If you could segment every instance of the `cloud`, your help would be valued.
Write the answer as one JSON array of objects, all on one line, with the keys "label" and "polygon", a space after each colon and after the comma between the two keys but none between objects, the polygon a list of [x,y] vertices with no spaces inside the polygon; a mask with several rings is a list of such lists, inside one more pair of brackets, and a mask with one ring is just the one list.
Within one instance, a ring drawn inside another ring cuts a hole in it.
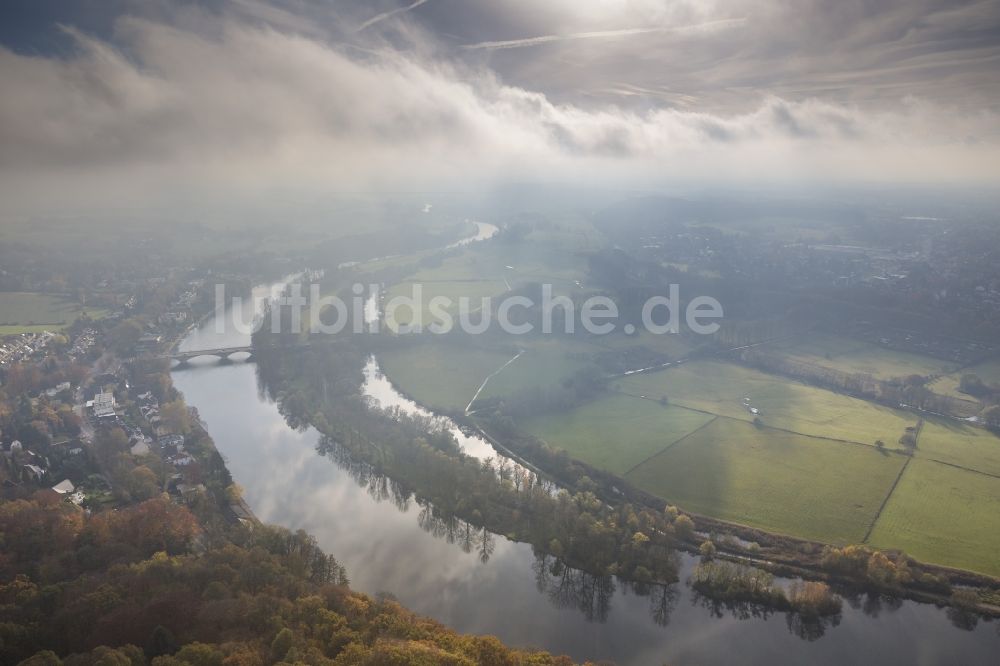
[{"label": "cloud", "polygon": [[400,14],[408,12],[426,3],[429,0],[415,0],[412,4],[402,7],[381,13],[365,21],[358,27],[357,32],[361,32],[371,26]]},{"label": "cloud", "polygon": [[[466,57],[488,58],[487,64],[508,83],[543,92],[558,102],[591,105],[612,103],[633,106],[675,102],[683,96],[699,107],[722,111],[747,110],[772,94],[796,101],[813,97],[868,106],[892,106],[910,94],[970,109],[977,106],[1000,110],[1000,95],[996,72],[1000,54],[1000,4],[992,0],[882,0],[875,2],[732,0],[721,2],[634,0],[534,3],[523,0],[497,0],[489,3],[472,3],[460,13],[446,3],[429,6],[418,19],[430,32],[454,34],[461,44],[483,44],[483,48],[465,51]],[[663,27],[705,24],[741,20],[740,28],[688,35],[664,32]],[[620,32],[628,38],[574,39],[563,36]],[[540,42],[545,48],[501,48],[505,46],[537,46]]]},{"label": "cloud", "polygon": [[338,191],[471,190],[510,180],[555,180],[637,188],[683,183],[878,181],[964,182],[997,180],[998,119],[991,110],[970,111],[912,97],[887,110],[810,98],[795,100],[769,94],[748,109],[724,112],[684,107],[622,108],[612,105],[592,107],[556,102],[545,94],[502,82],[489,68],[427,50],[401,50],[373,40],[362,50],[224,15],[179,23],[122,17],[112,44],[67,28],[79,47],[72,57],[25,56],[0,48],[0,199],[4,212],[49,206],[172,205],[180,201],[226,201],[274,197],[280,192],[312,196]]},{"label": "cloud", "polygon": [[602,39],[624,37],[659,33],[664,34],[673,33],[677,34],[707,32],[734,27],[745,23],[745,19],[733,18],[685,26],[670,26],[635,28],[546,35],[518,39],[495,41],[488,41],[472,44],[462,45],[463,50],[486,49],[490,50],[529,47],[555,42],[588,39]]}]

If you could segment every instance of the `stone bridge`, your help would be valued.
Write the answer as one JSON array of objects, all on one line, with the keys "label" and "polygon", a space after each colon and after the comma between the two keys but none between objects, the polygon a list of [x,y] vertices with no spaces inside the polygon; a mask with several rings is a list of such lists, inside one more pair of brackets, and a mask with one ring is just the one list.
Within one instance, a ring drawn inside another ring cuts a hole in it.
[{"label": "stone bridge", "polygon": [[[175,361],[180,365],[185,365],[192,359],[204,356],[217,358],[221,362],[227,362],[233,354],[242,353],[248,354],[244,361],[254,361],[254,347],[250,345],[207,349],[178,351],[176,350],[158,357]],[[285,351],[299,349],[304,349],[321,344],[332,344],[338,342],[339,338],[330,338],[332,339],[319,341],[307,340],[288,345],[266,346],[262,350],[276,350]]]},{"label": "stone bridge", "polygon": [[208,349],[181,351],[175,351],[162,357],[175,361],[180,365],[186,364],[191,360],[195,358],[204,356],[215,357],[222,361],[228,361],[231,355],[239,353],[248,353],[246,360],[250,361],[253,357],[253,347],[249,346],[240,346]]}]

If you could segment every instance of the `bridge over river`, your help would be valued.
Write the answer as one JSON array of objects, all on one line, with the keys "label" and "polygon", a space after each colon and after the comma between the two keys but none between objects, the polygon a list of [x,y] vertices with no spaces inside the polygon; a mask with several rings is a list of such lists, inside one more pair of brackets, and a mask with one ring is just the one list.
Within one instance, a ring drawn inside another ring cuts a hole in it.
[{"label": "bridge over river", "polygon": [[253,361],[256,355],[263,351],[276,350],[286,351],[304,349],[320,345],[330,345],[338,342],[336,338],[331,339],[302,341],[294,344],[257,347],[250,345],[235,346],[189,350],[175,350],[169,353],[160,355],[158,358],[175,361],[180,365],[185,365],[194,358],[203,357],[216,357],[221,362],[229,361],[231,356],[235,354],[248,354],[243,361]]},{"label": "bridge over river", "polygon": [[159,358],[169,359],[173,361],[177,361],[179,365],[187,364],[192,359],[205,356],[208,357],[215,357],[221,361],[228,361],[233,354],[244,353],[248,354],[245,360],[249,361],[253,359],[253,345],[247,345],[245,346],[237,346],[208,349],[174,351],[168,354],[163,355]]}]

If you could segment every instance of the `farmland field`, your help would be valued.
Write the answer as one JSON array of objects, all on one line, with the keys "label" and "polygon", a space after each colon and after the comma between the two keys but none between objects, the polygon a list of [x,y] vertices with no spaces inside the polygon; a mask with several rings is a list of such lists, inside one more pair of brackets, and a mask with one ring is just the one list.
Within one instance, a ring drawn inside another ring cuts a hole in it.
[{"label": "farmland field", "polygon": [[759,416],[766,425],[812,436],[843,440],[872,445],[880,439],[889,447],[894,447],[907,427],[916,424],[916,417],[906,413],[732,364],[710,361],[696,361],[658,372],[624,378],[617,382],[621,389],[629,393],[658,397],[664,394],[675,404],[741,420],[752,421],[755,417],[744,404],[744,398],[750,398],[749,404],[759,411]]},{"label": "farmland field", "polygon": [[989,385],[1000,385],[1000,360],[991,360],[964,369],[960,371],[945,375],[930,383],[928,387],[936,393],[947,395],[974,403],[978,402],[974,397],[959,391],[959,385],[962,374],[975,374],[985,383]]},{"label": "farmland field", "polygon": [[594,231],[587,225],[578,223],[543,231],[535,230],[522,239],[505,242],[500,241],[471,245],[443,258],[434,265],[425,266],[406,279],[414,282],[487,280],[506,281],[513,287],[528,282],[552,282],[556,288],[565,284],[572,285],[587,274],[587,261],[582,251],[594,246]]},{"label": "farmland field", "polygon": [[985,383],[993,385],[1000,385],[1000,360],[992,360],[964,369],[961,374],[969,373],[978,375]]},{"label": "farmland field", "polygon": [[[419,315],[421,324],[425,327],[438,320],[431,315],[430,300],[436,297],[445,297],[451,300],[450,307],[443,308],[455,318],[454,325],[458,325],[457,316],[459,300],[462,296],[469,298],[471,313],[471,322],[477,325],[483,298],[499,296],[507,290],[504,281],[480,280],[456,281],[420,282],[419,291],[416,287],[417,283],[405,282],[392,286],[386,295],[385,306],[386,325],[396,331],[399,325],[415,323],[414,310],[408,303],[402,302],[396,309],[390,306],[393,298],[414,298],[421,307]],[[392,313],[395,318],[389,318]]]},{"label": "farmland field", "polygon": [[932,459],[1000,476],[1000,438],[984,429],[975,427],[961,422],[935,419],[925,421],[920,433],[916,454],[918,457]]},{"label": "farmland field", "polygon": [[410,348],[388,351],[379,354],[379,362],[384,373],[402,391],[426,406],[452,411],[464,409],[484,379],[511,358],[504,353],[454,346],[448,347],[438,344],[422,344]]},{"label": "farmland field", "polygon": [[919,560],[977,571],[1000,577],[1000,492],[1000,479],[917,458],[911,461],[877,523],[870,539],[872,545],[884,548],[899,548]]},{"label": "farmland field", "polygon": [[104,316],[107,312],[98,308],[87,308],[56,295],[24,292],[0,292],[0,334],[5,335],[27,332],[37,332],[43,330],[58,331],[70,325],[85,313],[96,319]]},{"label": "farmland field", "polygon": [[858,373],[869,374],[878,379],[905,377],[909,375],[928,375],[946,373],[954,369],[954,364],[927,356],[888,349],[875,344],[835,335],[811,332],[806,335],[791,341],[776,342],[766,345],[763,349],[778,353],[790,360],[852,374]]},{"label": "farmland field", "polygon": [[[988,560],[1000,545],[981,525],[999,534],[1000,474],[1000,437],[958,421],[926,418],[915,451],[896,488],[892,487],[908,458],[897,450],[899,437],[917,416],[731,364],[714,361],[692,361],[658,372],[615,379],[611,393],[567,411],[538,415],[517,423],[521,429],[579,460],[622,477],[639,488],[690,511],[762,529],[830,543],[860,543],[875,522],[869,543],[878,547],[898,548],[931,562],[997,574],[1000,564]],[[461,411],[484,379],[496,371],[483,391],[483,398],[510,395],[535,387],[553,386],[590,362],[593,354],[631,342],[621,338],[606,346],[599,341],[525,339],[522,356],[497,372],[510,358],[509,352],[431,343],[380,354],[384,371],[400,388],[424,404]],[[756,426],[744,398],[759,411],[763,424]],[[887,451],[872,446],[880,438]],[[667,406],[658,402],[661,395],[669,397]],[[888,496],[883,514],[877,513]]]},{"label": "farmland field", "polygon": [[879,452],[873,448],[818,439],[755,427],[751,424],[719,418],[626,474],[626,479],[638,487],[691,511],[772,531],[830,542],[857,542],[861,540],[905,460],[901,455]]},{"label": "farmland field", "polygon": [[460,254],[446,258],[437,266],[423,269],[408,278],[415,282],[487,279],[500,280],[507,279],[512,285],[529,281],[565,282],[581,278],[586,272],[586,263],[579,257],[560,247],[544,243],[522,243],[512,246],[495,243],[470,248]]},{"label": "farmland field", "polygon": [[510,395],[534,387],[546,388],[555,386],[590,364],[590,356],[596,351],[593,346],[584,342],[579,342],[554,338],[555,339],[525,341],[524,352],[517,360],[503,369],[489,381],[479,397],[486,398]]},{"label": "farmland field", "polygon": [[689,340],[677,334],[654,334],[641,329],[635,336],[628,336],[618,333],[593,337],[593,344],[611,350],[621,350],[633,347],[641,346],[665,355],[672,359],[684,358],[696,348]]},{"label": "farmland field", "polygon": [[657,403],[621,395],[611,395],[566,412],[546,415],[530,419],[522,424],[523,429],[541,439],[554,448],[566,450],[570,455],[596,467],[621,475],[636,465],[712,420],[712,416],[674,406],[663,406]]},{"label": "farmland field", "polygon": [[466,406],[486,377],[494,373],[480,395],[480,399],[509,395],[534,387],[545,388],[557,386],[575,372],[589,365],[589,356],[597,349],[588,343],[557,339],[553,340],[525,340],[522,356],[505,366],[514,354],[508,352],[477,347],[452,346],[436,341],[380,353],[379,358],[383,371],[397,386],[423,404],[453,409]]}]

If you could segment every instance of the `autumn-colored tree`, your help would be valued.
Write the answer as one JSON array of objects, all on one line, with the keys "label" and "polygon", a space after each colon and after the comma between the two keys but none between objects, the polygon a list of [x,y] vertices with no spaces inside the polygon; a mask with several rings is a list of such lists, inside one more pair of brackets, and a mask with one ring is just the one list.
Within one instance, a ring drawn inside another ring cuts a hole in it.
[{"label": "autumn-colored tree", "polygon": [[184,646],[173,656],[179,661],[190,666],[223,666],[223,654],[217,647],[203,643],[195,642]]},{"label": "autumn-colored tree", "polygon": [[132,469],[129,473],[127,479],[128,487],[128,491],[132,498],[136,500],[147,500],[157,495],[162,490],[155,473],[149,467],[143,466],[139,466]]},{"label": "autumn-colored tree", "polygon": [[105,540],[126,542],[145,555],[151,555],[159,550],[173,553],[182,552],[200,530],[195,518],[186,508],[178,506],[162,496],[153,498],[131,508],[127,512],[105,513],[96,515],[88,522],[85,532],[88,536],[94,535],[94,541],[100,541],[100,535],[104,535]]},{"label": "autumn-colored tree", "polygon": [[682,514],[675,519],[674,524],[675,532],[679,539],[686,540],[691,539],[694,535],[695,525],[691,518]]},{"label": "autumn-colored tree", "polygon": [[24,572],[33,573],[45,558],[71,549],[82,529],[84,521],[83,512],[74,506],[62,503],[46,506],[33,502],[20,500],[0,504],[0,540],[3,544],[4,557],[0,561],[0,567],[6,566],[6,571],[0,570],[6,576]]},{"label": "autumn-colored tree", "polygon": [[283,628],[277,634],[273,640],[270,647],[270,657],[273,662],[282,661],[292,647],[294,639],[294,634],[287,628]]},{"label": "autumn-colored tree", "polygon": [[179,649],[175,637],[171,631],[161,624],[154,627],[145,650],[145,655],[152,659],[166,655],[171,655]]},{"label": "autumn-colored tree", "polygon": [[63,663],[56,653],[50,650],[44,650],[36,653],[27,659],[21,662],[18,666],[62,666]]},{"label": "autumn-colored tree", "polygon": [[129,438],[121,428],[115,427],[111,428],[103,428],[97,432],[93,442],[97,454],[106,464],[113,460],[120,454],[124,453],[129,450]]},{"label": "autumn-colored tree", "polygon": [[817,617],[837,613],[841,607],[841,601],[826,583],[815,581],[807,581],[795,580],[789,587],[787,594],[788,599],[791,605],[797,612],[809,616]]},{"label": "autumn-colored tree", "polygon": [[192,425],[191,416],[183,400],[179,399],[160,405],[160,411],[161,419],[165,426],[175,433],[185,435],[190,434]]},{"label": "autumn-colored tree", "polygon": [[111,346],[120,354],[125,355],[129,353],[142,335],[144,326],[141,321],[135,318],[130,318],[116,325],[108,334],[108,339]]}]

